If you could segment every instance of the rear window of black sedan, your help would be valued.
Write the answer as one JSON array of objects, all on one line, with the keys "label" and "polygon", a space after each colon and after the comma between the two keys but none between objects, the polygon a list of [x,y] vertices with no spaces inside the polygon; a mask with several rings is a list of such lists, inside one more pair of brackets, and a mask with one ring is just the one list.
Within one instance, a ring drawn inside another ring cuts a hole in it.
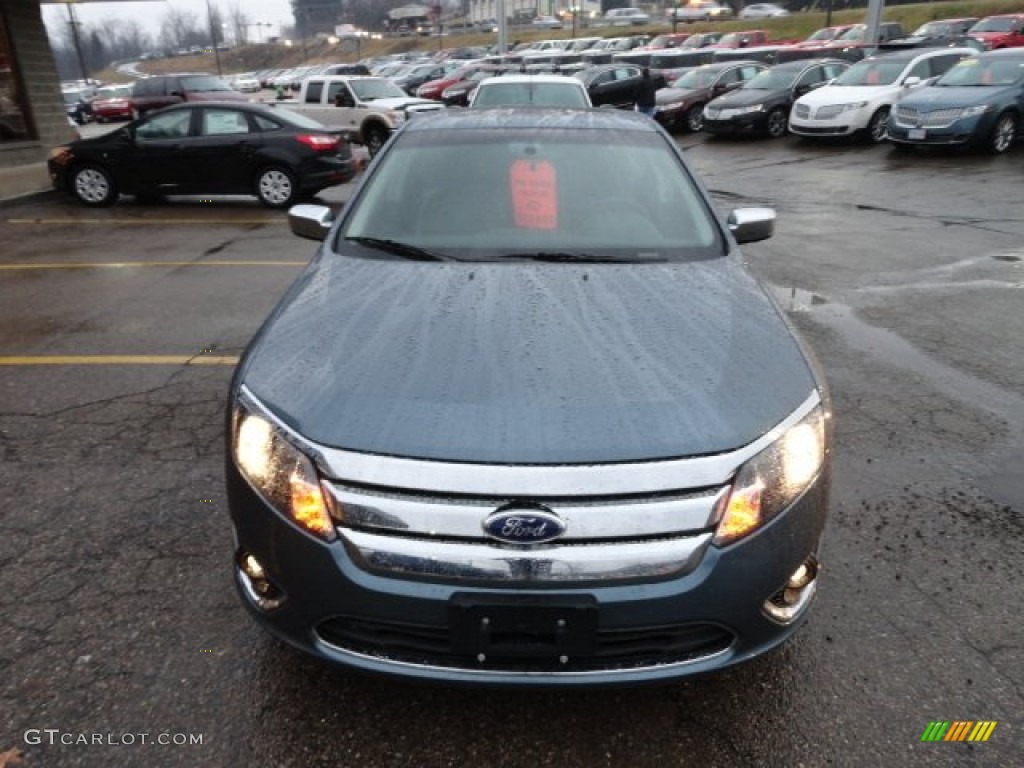
[{"label": "rear window of black sedan", "polygon": [[429,258],[477,261],[532,259],[556,261],[676,261],[716,257],[724,252],[721,232],[707,202],[667,138],[655,130],[577,129],[563,127],[487,128],[406,131],[397,136],[350,207],[335,240],[335,249],[369,258]]}]

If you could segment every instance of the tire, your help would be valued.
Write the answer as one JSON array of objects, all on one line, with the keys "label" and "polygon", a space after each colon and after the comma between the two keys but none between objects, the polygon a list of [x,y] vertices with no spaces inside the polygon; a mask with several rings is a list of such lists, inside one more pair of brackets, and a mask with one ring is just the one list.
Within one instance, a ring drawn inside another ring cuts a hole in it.
[{"label": "tire", "polygon": [[260,202],[267,207],[276,209],[287,208],[296,201],[299,196],[298,186],[294,173],[282,166],[268,166],[259,171],[255,183],[255,193]]},{"label": "tire", "polygon": [[769,138],[780,138],[784,136],[788,133],[788,113],[783,107],[777,107],[769,112],[766,121],[766,133]]},{"label": "tire", "polygon": [[888,120],[890,111],[888,107],[880,107],[872,116],[865,130],[865,138],[871,143],[880,143],[886,140]]},{"label": "tire", "polygon": [[689,109],[686,113],[683,120],[684,128],[688,131],[694,133],[700,132],[703,126],[703,114],[704,104],[696,104]]},{"label": "tire", "polygon": [[111,205],[117,200],[119,193],[113,178],[107,170],[98,165],[92,164],[84,164],[74,167],[69,176],[69,184],[71,192],[82,204],[92,207],[102,207]]},{"label": "tire", "polygon": [[1013,112],[1005,112],[998,117],[987,139],[985,147],[990,154],[1003,154],[1011,148],[1018,137],[1019,119]]},{"label": "tire", "polygon": [[387,133],[382,128],[376,127],[372,127],[367,130],[365,137],[365,144],[369,153],[370,157],[374,157],[382,148],[388,137]]}]

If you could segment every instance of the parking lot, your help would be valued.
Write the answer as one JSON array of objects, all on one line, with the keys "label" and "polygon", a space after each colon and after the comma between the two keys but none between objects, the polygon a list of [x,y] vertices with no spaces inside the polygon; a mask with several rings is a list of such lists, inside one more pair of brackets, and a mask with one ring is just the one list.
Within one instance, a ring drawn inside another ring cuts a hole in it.
[{"label": "parking lot", "polygon": [[[295,766],[1009,766],[1024,752],[1024,598],[1024,220],[1023,147],[997,158],[962,152],[894,153],[885,145],[708,139],[704,135],[679,138],[722,209],[768,204],[780,213],[775,237],[743,251],[816,352],[834,391],[836,446],[832,512],[823,552],[824,576],[816,607],[795,640],[772,655],[718,676],[653,689],[557,693],[420,687],[328,669],[279,645],[253,624],[238,601],[231,579],[232,542],[223,486],[224,406],[235,359],[315,249],[289,233],[284,214],[261,208],[255,200],[182,198],[145,206],[126,198],[112,208],[92,210],[60,198],[0,207],[0,703],[0,750],[21,749],[25,766]],[[933,721],[997,721],[985,743],[921,743],[926,726]],[[337,205],[349,194],[349,185],[328,191],[321,199]]]}]

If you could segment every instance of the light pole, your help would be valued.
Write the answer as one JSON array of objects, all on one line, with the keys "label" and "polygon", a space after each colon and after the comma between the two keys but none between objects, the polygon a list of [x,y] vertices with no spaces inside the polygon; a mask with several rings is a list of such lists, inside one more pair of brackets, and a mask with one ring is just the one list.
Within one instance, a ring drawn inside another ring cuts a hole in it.
[{"label": "light pole", "polygon": [[215,32],[212,8],[210,0],[206,0],[206,4],[208,13],[208,21],[210,37],[214,52],[218,76],[222,75],[222,72],[216,33]]},{"label": "light pole", "polygon": [[79,22],[75,19],[72,3],[68,2],[67,5],[69,20],[69,24],[71,28],[73,40],[80,69],[81,76],[83,83],[87,83],[88,79],[88,73],[81,47],[78,29]]}]

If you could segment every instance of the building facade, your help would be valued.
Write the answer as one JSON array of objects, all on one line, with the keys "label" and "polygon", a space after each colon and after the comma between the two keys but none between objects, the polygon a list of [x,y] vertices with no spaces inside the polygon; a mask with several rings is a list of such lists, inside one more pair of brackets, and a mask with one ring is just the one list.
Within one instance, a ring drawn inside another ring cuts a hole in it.
[{"label": "building facade", "polygon": [[[59,79],[43,21],[39,0],[0,0],[0,173],[43,163],[50,148],[70,138],[72,134],[62,99]],[[9,175],[0,175],[0,198],[12,196],[3,186]]]}]

